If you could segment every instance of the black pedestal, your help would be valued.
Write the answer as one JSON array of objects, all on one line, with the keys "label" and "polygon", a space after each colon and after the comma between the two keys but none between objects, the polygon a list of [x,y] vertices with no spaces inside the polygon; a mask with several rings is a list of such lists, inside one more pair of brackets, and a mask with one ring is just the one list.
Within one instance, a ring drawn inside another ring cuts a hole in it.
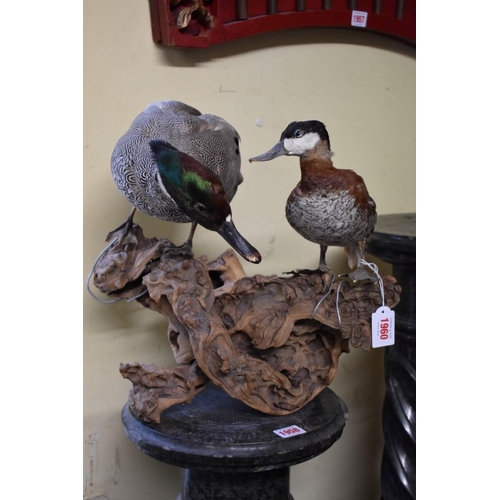
[{"label": "black pedestal", "polygon": [[[252,409],[240,401],[230,397],[220,388],[210,384],[189,403],[178,405],[163,412],[160,424],[144,424],[132,415],[127,404],[123,407],[122,420],[126,435],[144,452],[157,460],[185,469],[183,490],[177,500],[293,500],[289,490],[290,470],[291,466],[308,460],[324,452],[341,436],[347,416],[347,409],[343,401],[327,388],[305,407],[291,415],[280,417],[267,415]],[[291,437],[284,438],[273,431],[297,425],[306,433],[300,434],[291,431]]]},{"label": "black pedestal", "polygon": [[402,288],[401,300],[395,309],[395,344],[387,348],[385,362],[386,393],[383,414],[383,426],[385,442],[381,476],[382,496],[383,500],[414,500],[416,496],[416,310],[416,214],[411,214],[379,215],[375,231],[367,247],[367,252],[393,265],[393,274]]}]

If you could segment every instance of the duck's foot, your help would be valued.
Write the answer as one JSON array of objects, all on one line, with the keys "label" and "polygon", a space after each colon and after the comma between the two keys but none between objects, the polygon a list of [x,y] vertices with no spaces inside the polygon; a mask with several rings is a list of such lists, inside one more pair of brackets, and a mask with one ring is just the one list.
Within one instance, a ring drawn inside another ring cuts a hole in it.
[{"label": "duck's foot", "polygon": [[114,237],[116,237],[118,242],[121,243],[126,236],[131,233],[134,225],[133,218],[136,211],[135,207],[133,207],[129,215],[123,224],[119,226],[114,230],[108,233],[105,241],[108,242]]},{"label": "duck's foot", "polygon": [[378,283],[378,279],[377,276],[363,267],[361,267],[350,273],[339,276],[350,278],[353,282],[356,282],[365,280],[369,280],[375,283]]},{"label": "duck's foot", "polygon": [[295,276],[300,275],[308,275],[317,274],[321,275],[326,274],[332,274],[331,270],[326,266],[321,266],[318,268],[313,270],[307,269],[298,269],[286,272],[283,272],[283,274],[290,274]]},{"label": "duck's foot", "polygon": [[167,247],[164,249],[164,253],[168,253],[169,255],[178,256],[183,256],[192,257],[194,256],[191,243],[187,242],[185,242],[185,243],[179,246],[171,246]]}]

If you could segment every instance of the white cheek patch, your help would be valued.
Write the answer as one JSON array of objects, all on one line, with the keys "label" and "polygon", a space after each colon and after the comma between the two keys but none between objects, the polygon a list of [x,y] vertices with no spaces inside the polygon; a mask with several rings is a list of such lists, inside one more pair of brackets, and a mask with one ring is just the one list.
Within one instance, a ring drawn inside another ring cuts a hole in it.
[{"label": "white cheek patch", "polygon": [[308,133],[303,136],[299,138],[288,138],[284,140],[284,146],[290,154],[301,155],[308,151],[312,150],[320,140],[319,134],[315,133]]},{"label": "white cheek patch", "polygon": [[228,215],[225,220],[227,221],[225,222],[231,222],[232,220],[232,219],[231,215]]}]

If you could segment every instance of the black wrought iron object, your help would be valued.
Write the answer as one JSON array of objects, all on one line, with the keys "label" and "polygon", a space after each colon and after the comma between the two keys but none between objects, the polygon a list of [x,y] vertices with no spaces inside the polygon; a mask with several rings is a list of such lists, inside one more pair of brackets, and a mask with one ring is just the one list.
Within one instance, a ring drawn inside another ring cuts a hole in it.
[{"label": "black wrought iron object", "polygon": [[172,406],[163,412],[160,424],[145,424],[132,415],[127,402],[122,412],[122,420],[126,434],[137,447],[152,458],[184,469],[184,484],[179,500],[293,500],[290,490],[290,469],[293,465],[307,461],[321,454],[333,445],[341,437],[347,418],[347,409],[343,401],[327,387],[313,401],[292,415],[282,416],[265,415],[232,398],[220,388],[209,384],[191,403]]},{"label": "black wrought iron object", "polygon": [[385,367],[386,391],[383,413],[383,427],[385,442],[382,464],[381,481],[383,500],[404,500],[416,498],[416,214],[396,214],[379,216],[375,231],[367,248],[368,252],[393,265],[393,274],[402,288],[401,299],[395,311],[395,345],[386,348]]}]

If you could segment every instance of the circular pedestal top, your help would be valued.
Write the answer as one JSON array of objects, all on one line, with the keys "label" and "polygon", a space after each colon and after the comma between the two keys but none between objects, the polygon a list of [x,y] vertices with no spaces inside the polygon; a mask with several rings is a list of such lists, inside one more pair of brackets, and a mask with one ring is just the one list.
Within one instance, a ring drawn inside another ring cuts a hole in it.
[{"label": "circular pedestal top", "polygon": [[411,261],[415,263],[416,241],[416,213],[404,213],[398,214],[379,215],[377,221],[374,232],[367,243],[366,250],[369,253],[392,263],[396,263],[401,261],[407,263]]},{"label": "circular pedestal top", "polygon": [[[194,468],[210,470],[230,469],[240,471],[258,471],[286,467],[308,460],[324,452],[341,436],[347,417],[347,409],[343,401],[328,388],[324,389],[316,398],[299,411],[287,416],[274,416],[263,414],[232,398],[220,388],[210,384],[189,403],[174,406],[163,412],[160,424],[144,424],[132,415],[127,402],[123,409],[122,420],[126,435],[144,452],[155,459],[183,468]],[[304,434],[292,433],[291,437],[281,437],[274,431],[294,425],[304,430]]]},{"label": "circular pedestal top", "polygon": [[390,214],[378,216],[374,233],[380,234],[384,234],[390,237],[391,235],[409,239],[415,239],[416,235],[416,213],[404,213],[402,214]]}]

